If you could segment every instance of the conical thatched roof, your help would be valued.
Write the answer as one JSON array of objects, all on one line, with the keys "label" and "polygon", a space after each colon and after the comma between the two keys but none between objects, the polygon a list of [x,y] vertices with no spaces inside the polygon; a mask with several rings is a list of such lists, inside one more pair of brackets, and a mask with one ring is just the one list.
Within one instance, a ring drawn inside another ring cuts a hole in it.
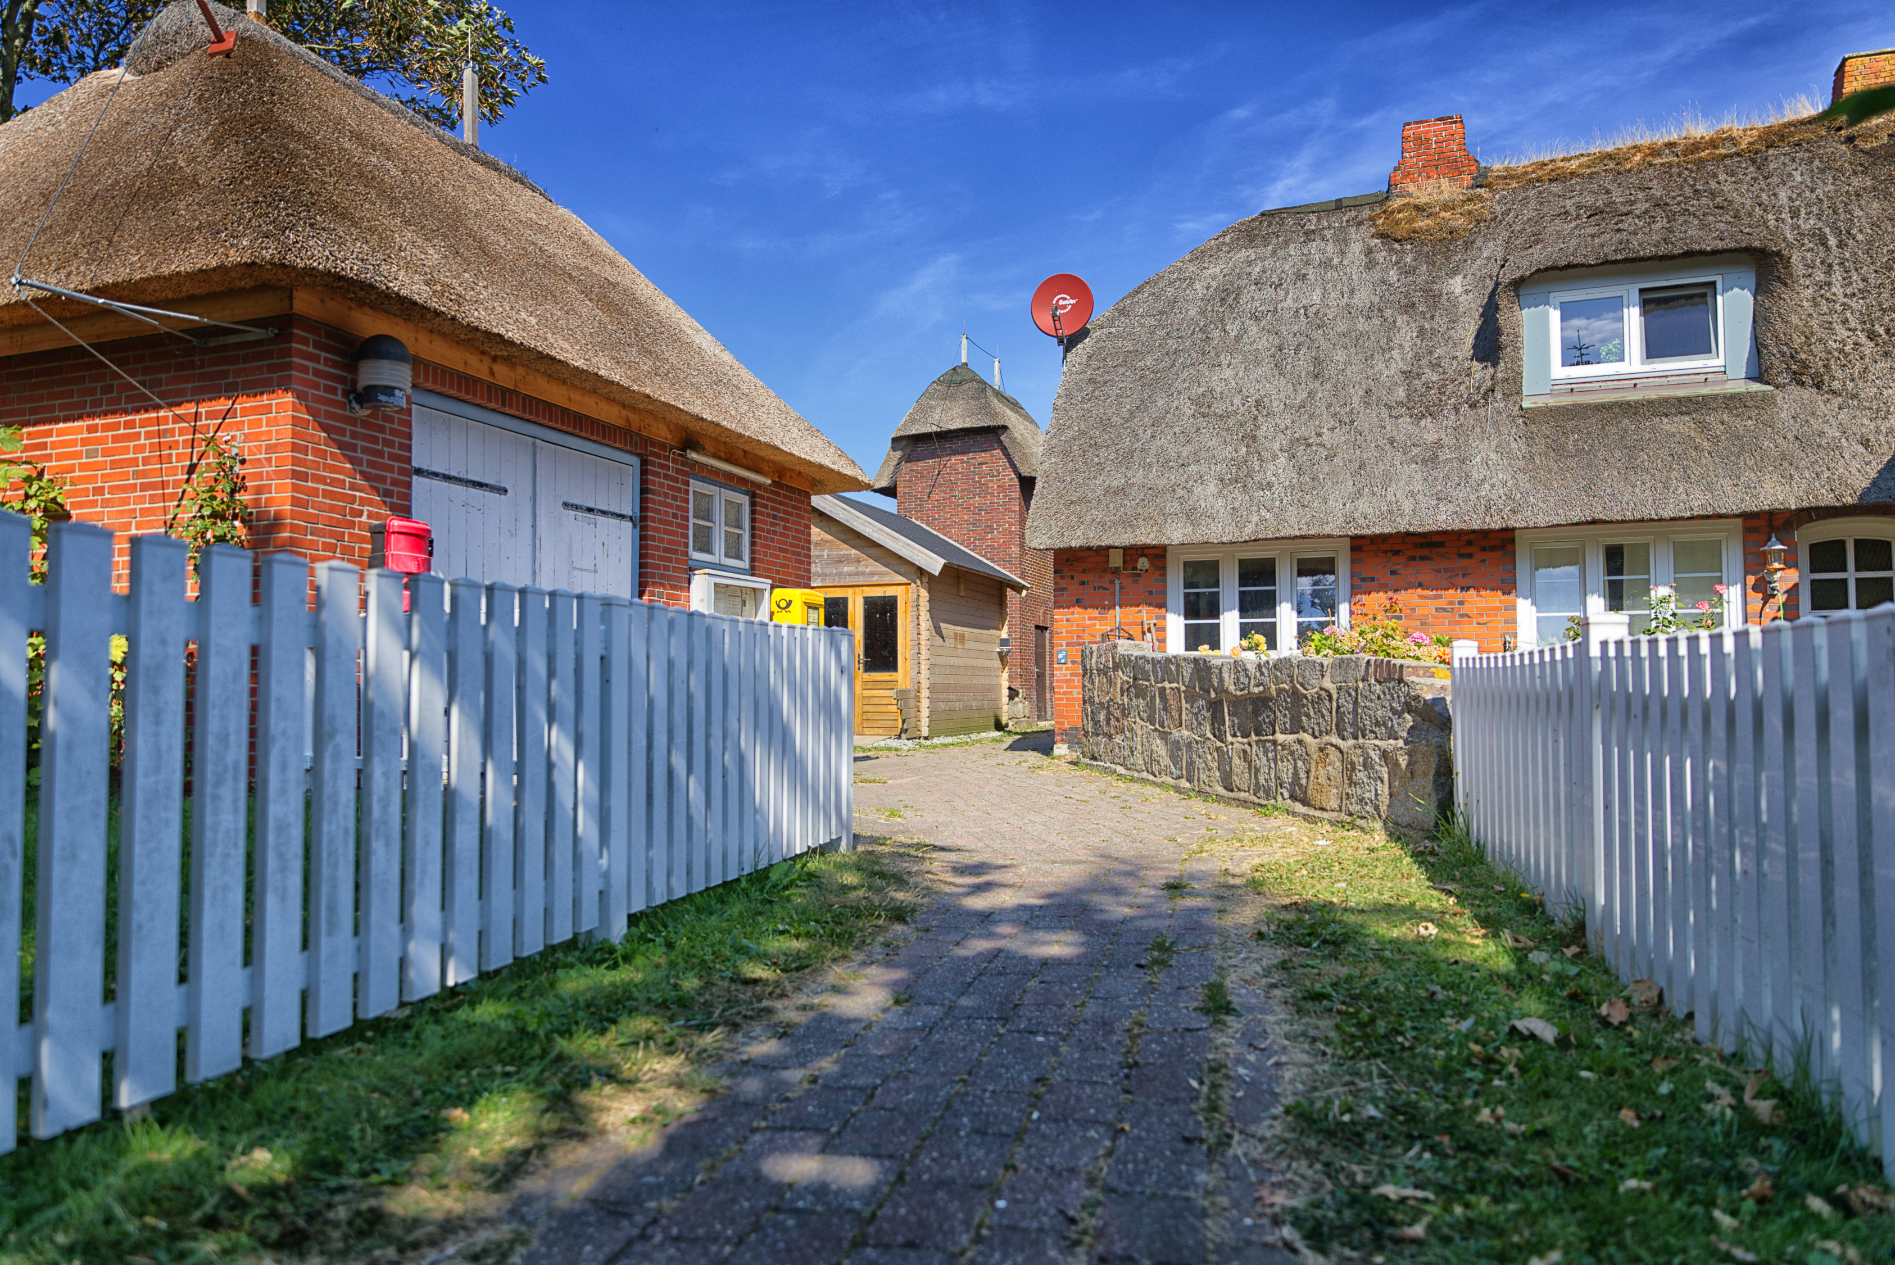
[{"label": "conical thatched roof", "polygon": [[[1413,241],[1375,236],[1378,207],[1334,204],[1244,219],[1144,283],[1099,317],[1069,356],[1053,413],[1027,537],[1036,548],[1187,543],[1655,520],[1895,499],[1895,149],[1885,122],[1845,135],[1806,125],[1792,142],[1741,152],[1755,138],[1705,139],[1712,156],[1672,163],[1681,146],[1653,145],[1654,154],[1555,163],[1535,177],[1498,181]],[[1542,271],[1723,253],[1746,253],[1757,264],[1756,337],[1765,391],[1522,407],[1520,283]]]},{"label": "conical thatched roof", "polygon": [[[178,0],[154,20],[135,49],[128,74],[26,265],[33,279],[127,300],[164,301],[260,285],[319,287],[454,338],[474,350],[652,412],[698,436],[723,440],[810,476],[818,493],[862,488],[867,478],[849,457],[774,394],[598,235],[520,175],[342,74],[263,25],[218,8],[240,35],[231,57],[205,57],[209,34],[193,2]],[[106,71],[0,126],[0,258],[17,258],[119,76]],[[8,292],[0,291],[0,327],[38,319]]]},{"label": "conical thatched roof", "polygon": [[872,481],[874,490],[894,495],[898,469],[911,444],[926,437],[973,431],[998,431],[1003,445],[1021,477],[1038,478],[1043,435],[1039,425],[1013,397],[993,386],[965,364],[958,364],[932,381],[894,431],[890,449]]}]

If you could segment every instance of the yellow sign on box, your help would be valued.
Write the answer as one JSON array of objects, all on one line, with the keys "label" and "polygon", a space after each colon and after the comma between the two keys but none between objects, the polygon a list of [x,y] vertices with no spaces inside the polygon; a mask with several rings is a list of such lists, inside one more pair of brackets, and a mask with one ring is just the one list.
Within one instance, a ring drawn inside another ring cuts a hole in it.
[{"label": "yellow sign on box", "polygon": [[779,588],[772,591],[771,606],[771,621],[821,627],[824,622],[824,596],[819,590]]}]

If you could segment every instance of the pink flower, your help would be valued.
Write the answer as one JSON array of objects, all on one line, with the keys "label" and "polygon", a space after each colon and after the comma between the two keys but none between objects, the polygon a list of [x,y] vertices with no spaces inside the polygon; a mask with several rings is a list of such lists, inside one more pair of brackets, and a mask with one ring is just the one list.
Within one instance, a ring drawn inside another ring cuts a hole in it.
[{"label": "pink flower", "polygon": [[1417,632],[1410,635],[1408,640],[1411,644],[1420,645],[1428,644],[1430,639],[1424,634]]},{"label": "pink flower", "polygon": [[1706,601],[1699,601],[1696,608],[1700,611],[1709,611],[1709,603]]},{"label": "pink flower", "polygon": [[1728,586],[1721,584],[1713,585],[1713,592],[1721,596],[1725,594],[1729,591]]}]

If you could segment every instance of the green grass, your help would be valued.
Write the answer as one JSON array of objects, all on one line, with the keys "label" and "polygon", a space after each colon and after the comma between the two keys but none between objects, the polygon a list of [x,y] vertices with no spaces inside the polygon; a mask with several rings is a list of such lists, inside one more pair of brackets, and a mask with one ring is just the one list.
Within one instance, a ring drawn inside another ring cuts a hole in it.
[{"label": "green grass", "polygon": [[[1476,1262],[1766,1261],[1812,1265],[1895,1260],[1895,1216],[1875,1208],[1883,1193],[1880,1164],[1857,1147],[1807,1083],[1781,1084],[1746,1060],[1694,1043],[1690,1027],[1640,999],[1600,959],[1564,952],[1585,943],[1581,925],[1557,922],[1452,829],[1415,847],[1373,833],[1332,833],[1333,845],[1258,865],[1247,881],[1287,902],[1255,934],[1283,952],[1274,968],[1301,1015],[1328,1030],[1328,1049],[1300,1100],[1287,1107],[1281,1140],[1316,1176],[1313,1196],[1287,1213],[1308,1244],[1338,1259]],[[1558,1029],[1551,1045],[1512,1024],[1530,1017]],[[1621,1027],[1602,1018],[1599,1007],[1617,997],[1632,1009]],[[1776,1106],[1749,1107],[1746,1094]]]},{"label": "green grass", "polygon": [[[756,1021],[810,968],[839,959],[906,915],[911,903],[904,854],[880,846],[849,854],[807,856],[638,916],[624,942],[560,946],[388,1017],[157,1101],[142,1120],[119,1116],[46,1142],[25,1141],[0,1163],[0,1262],[176,1262],[263,1259],[362,1261],[415,1252],[498,1217],[506,1188],[532,1161],[605,1129],[626,1136],[629,1145],[714,1091],[703,1065],[726,1048],[733,1026]],[[483,1259],[480,1251],[461,1251],[455,1262]]]}]

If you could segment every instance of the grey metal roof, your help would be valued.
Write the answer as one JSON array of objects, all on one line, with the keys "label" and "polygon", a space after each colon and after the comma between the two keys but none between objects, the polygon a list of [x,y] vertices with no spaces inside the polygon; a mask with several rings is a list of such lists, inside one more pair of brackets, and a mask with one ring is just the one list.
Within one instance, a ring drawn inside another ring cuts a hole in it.
[{"label": "grey metal roof", "polygon": [[[837,495],[823,495],[812,498],[812,507],[852,527],[864,532],[934,574],[939,574],[943,565],[952,565],[963,570],[987,575],[1018,591],[1026,591],[1030,586],[1022,579],[911,518]],[[905,550],[896,540],[910,546]]]}]

